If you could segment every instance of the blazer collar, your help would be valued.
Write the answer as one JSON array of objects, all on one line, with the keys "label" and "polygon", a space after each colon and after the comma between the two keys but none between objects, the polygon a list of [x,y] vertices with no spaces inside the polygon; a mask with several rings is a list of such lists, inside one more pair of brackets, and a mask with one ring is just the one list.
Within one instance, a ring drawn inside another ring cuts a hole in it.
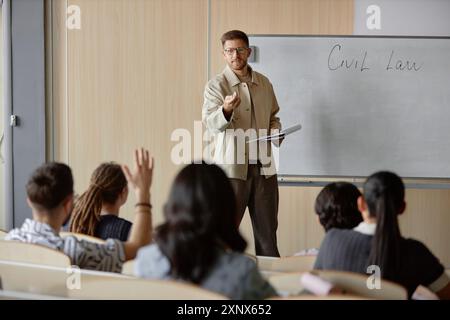
[{"label": "blazer collar", "polygon": [[[235,86],[241,83],[240,79],[238,77],[231,69],[227,64],[223,72],[225,76],[225,77],[230,84],[231,86]],[[257,78],[256,74],[248,64],[249,71],[252,75],[252,83],[257,84],[259,84]]]}]

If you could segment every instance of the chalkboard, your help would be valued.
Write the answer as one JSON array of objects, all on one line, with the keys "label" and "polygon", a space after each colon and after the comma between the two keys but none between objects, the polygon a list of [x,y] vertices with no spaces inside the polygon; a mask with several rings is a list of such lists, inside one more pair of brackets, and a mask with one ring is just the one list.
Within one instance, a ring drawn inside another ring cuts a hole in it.
[{"label": "chalkboard", "polygon": [[279,176],[330,176],[365,177],[378,170],[391,170],[404,177],[419,178],[450,178],[450,38],[393,37],[265,36],[250,36],[250,44],[254,49],[252,67],[268,77],[272,83],[280,106],[280,117],[284,129],[299,122],[303,126],[302,130],[287,137],[279,150]]}]

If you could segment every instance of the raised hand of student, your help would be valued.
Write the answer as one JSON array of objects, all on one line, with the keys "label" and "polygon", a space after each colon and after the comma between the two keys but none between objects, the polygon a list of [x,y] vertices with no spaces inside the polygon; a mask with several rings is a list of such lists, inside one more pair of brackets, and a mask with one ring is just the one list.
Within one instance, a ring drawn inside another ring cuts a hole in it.
[{"label": "raised hand of student", "polygon": [[135,167],[132,173],[126,164],[122,166],[123,171],[128,182],[130,186],[134,189],[136,196],[139,201],[149,202],[150,198],[150,189],[152,182],[153,175],[154,159],[149,155],[149,151],[142,148],[139,150],[135,150]]},{"label": "raised hand of student", "polygon": [[135,167],[132,173],[126,165],[121,166],[129,185],[134,189],[137,199],[137,203],[135,206],[136,213],[133,225],[132,225],[129,236],[128,241],[124,243],[125,259],[127,260],[134,259],[139,248],[150,243],[152,236],[152,222],[151,215],[152,207],[150,203],[150,189],[152,182],[154,162],[153,158],[149,154],[148,150],[141,149],[139,150],[135,150]]}]

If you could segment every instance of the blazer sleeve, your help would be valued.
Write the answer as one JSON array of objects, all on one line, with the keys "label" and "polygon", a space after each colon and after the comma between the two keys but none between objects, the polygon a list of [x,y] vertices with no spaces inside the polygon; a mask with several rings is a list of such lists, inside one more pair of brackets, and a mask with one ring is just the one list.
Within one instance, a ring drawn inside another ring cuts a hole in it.
[{"label": "blazer sleeve", "polygon": [[204,124],[208,130],[214,133],[218,133],[232,127],[232,121],[234,113],[232,115],[229,121],[225,118],[223,111],[223,106],[224,98],[221,92],[219,87],[215,85],[211,80],[205,87],[204,96],[204,102],[202,110],[202,120]]}]

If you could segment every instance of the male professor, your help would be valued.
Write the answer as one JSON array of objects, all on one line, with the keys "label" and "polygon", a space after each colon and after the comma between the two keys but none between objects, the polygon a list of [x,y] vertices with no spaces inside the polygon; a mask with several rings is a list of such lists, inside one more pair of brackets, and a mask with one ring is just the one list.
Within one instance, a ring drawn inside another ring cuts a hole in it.
[{"label": "male professor", "polygon": [[[268,135],[281,130],[281,123],[277,115],[279,108],[272,85],[266,77],[252,69],[247,62],[251,52],[247,35],[243,31],[233,30],[222,35],[221,39],[224,59],[227,64],[223,72],[212,78],[205,87],[202,119],[208,131],[214,136],[214,150],[213,161],[222,167],[230,179],[236,195],[238,215],[238,223],[240,223],[248,206],[253,229],[256,255],[267,256],[279,256],[276,233],[278,224],[278,205],[279,199],[277,177],[271,151],[271,142],[264,143],[256,142],[256,152],[249,152],[255,150],[249,139],[245,140],[244,145],[237,145],[243,141],[237,138],[238,132],[253,130],[257,134],[266,131]],[[271,141],[278,147],[283,138]]]}]

